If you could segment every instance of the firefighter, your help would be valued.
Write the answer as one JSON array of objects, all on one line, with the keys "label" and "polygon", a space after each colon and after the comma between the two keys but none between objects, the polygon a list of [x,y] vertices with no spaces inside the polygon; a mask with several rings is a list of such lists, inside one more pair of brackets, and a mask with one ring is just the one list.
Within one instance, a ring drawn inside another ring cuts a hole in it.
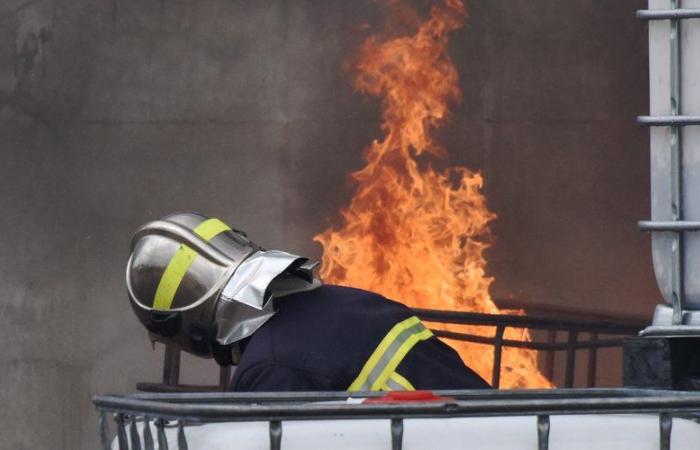
[{"label": "firefighter", "polygon": [[455,351],[435,337],[406,306],[373,293],[353,288],[322,284],[314,275],[315,264],[306,258],[280,251],[264,249],[255,244],[242,232],[232,228],[220,220],[193,213],[179,213],[143,225],[134,235],[126,273],[126,283],[132,308],[154,341],[175,344],[183,350],[201,357],[213,357],[221,365],[237,365],[230,388],[237,391],[356,391],[489,388],[488,384],[464,364]]}]

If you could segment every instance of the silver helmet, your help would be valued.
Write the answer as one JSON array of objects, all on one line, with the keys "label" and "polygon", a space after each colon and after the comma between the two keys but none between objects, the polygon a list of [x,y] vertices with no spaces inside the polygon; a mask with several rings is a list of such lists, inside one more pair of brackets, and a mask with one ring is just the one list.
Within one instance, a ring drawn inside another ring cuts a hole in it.
[{"label": "silver helmet", "polygon": [[313,276],[313,264],[306,258],[279,251],[267,251],[255,244],[242,232],[232,228],[220,220],[195,213],[178,213],[146,224],[136,231],[131,244],[131,252],[126,271],[126,284],[131,305],[138,318],[148,330],[153,340],[178,345],[181,349],[202,357],[213,357],[222,365],[233,363],[231,345],[252,334],[275,313],[272,299],[276,296],[316,288],[320,284]]}]

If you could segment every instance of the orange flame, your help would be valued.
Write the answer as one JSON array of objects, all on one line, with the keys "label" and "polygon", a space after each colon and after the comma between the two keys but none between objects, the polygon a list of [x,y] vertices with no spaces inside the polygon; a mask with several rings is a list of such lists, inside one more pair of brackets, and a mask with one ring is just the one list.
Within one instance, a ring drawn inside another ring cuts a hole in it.
[{"label": "orange flame", "polygon": [[[369,37],[360,48],[357,55],[345,64],[357,90],[382,98],[382,121],[383,139],[374,141],[365,153],[366,166],[352,175],[357,184],[357,190],[350,204],[340,212],[343,220],[341,229],[330,228],[313,238],[324,247],[321,276],[328,282],[364,288],[405,302],[411,306],[498,314],[499,310],[489,295],[489,287],[494,279],[486,275],[484,251],[491,243],[488,223],[496,217],[488,208],[482,191],[483,176],[464,167],[453,167],[442,171],[436,170],[419,155],[443,156],[447,153],[431,139],[431,131],[447,119],[449,103],[462,100],[457,71],[447,53],[448,33],[462,26],[466,14],[461,0],[444,0],[442,4],[434,5],[427,20],[421,22],[413,11],[412,35],[381,39],[376,35]],[[501,386],[506,388],[527,387],[548,387],[552,384],[537,369],[536,355],[533,351],[509,348],[503,351]],[[493,352],[483,345],[451,341],[465,362],[487,380],[491,379]],[[483,336],[494,332],[483,327],[460,327],[459,331]],[[507,328],[505,339],[529,339],[527,333]]]}]

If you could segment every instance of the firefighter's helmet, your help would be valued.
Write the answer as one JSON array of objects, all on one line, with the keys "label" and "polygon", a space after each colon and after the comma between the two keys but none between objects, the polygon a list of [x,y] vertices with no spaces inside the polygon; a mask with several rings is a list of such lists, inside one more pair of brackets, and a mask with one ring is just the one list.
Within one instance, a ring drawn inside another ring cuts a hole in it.
[{"label": "firefighter's helmet", "polygon": [[278,251],[266,251],[252,242],[243,232],[234,229],[218,219],[207,217],[198,213],[178,213],[146,224],[136,231],[131,244],[131,252],[126,271],[126,284],[132,308],[154,341],[175,344],[183,350],[202,357],[214,357],[221,365],[232,364],[231,346],[254,332],[275,313],[273,302],[272,280],[291,277],[296,291],[314,288],[319,284],[313,277],[313,265],[308,265],[308,259]]}]

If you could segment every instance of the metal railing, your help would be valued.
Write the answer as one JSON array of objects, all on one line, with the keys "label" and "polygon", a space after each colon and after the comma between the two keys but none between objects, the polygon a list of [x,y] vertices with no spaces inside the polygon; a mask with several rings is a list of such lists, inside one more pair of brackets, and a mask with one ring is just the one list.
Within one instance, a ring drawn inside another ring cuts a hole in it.
[{"label": "metal railing", "polygon": [[[375,392],[355,393],[338,392],[290,393],[140,394],[117,396],[97,396],[92,399],[100,414],[100,431],[102,450],[110,449],[112,434],[107,416],[112,414],[116,425],[116,436],[120,450],[137,449],[154,450],[156,440],[159,450],[169,450],[165,430],[166,423],[177,425],[178,450],[187,450],[188,444],[184,429],[187,424],[268,421],[270,450],[280,450],[284,421],[315,420],[389,419],[388,431],[391,437],[391,449],[402,449],[404,419],[524,416],[537,416],[538,450],[545,450],[549,448],[550,416],[580,414],[654,414],[659,416],[660,450],[670,450],[673,417],[696,417],[700,409],[700,393],[630,389],[560,389],[556,390],[495,391],[435,391],[444,399],[434,402],[394,403],[349,403],[347,398],[371,398],[383,395]],[[151,435],[151,423],[155,424],[156,438]],[[137,422],[145,423],[142,433],[137,428]]]},{"label": "metal railing", "polygon": [[[422,309],[413,309],[417,316],[429,325],[437,337],[493,346],[492,387],[500,388],[503,348],[523,348],[544,353],[543,374],[551,381],[557,376],[555,360],[557,354],[563,353],[565,357],[563,368],[563,387],[574,387],[578,351],[587,351],[586,387],[596,387],[598,351],[605,348],[621,348],[624,337],[635,335],[646,326],[645,321],[603,314],[588,315],[569,310],[551,310],[546,314],[490,314]],[[146,392],[207,392],[227,390],[231,374],[231,368],[220,368],[219,384],[207,386],[180,384],[180,352],[175,346],[166,346],[164,357],[163,383],[138,383],[137,389]],[[446,324],[484,327],[485,331],[494,330],[491,336],[436,329],[433,324]],[[504,335],[507,328],[522,329],[533,332],[533,341],[506,339]]]},{"label": "metal railing", "polygon": [[639,125],[647,127],[670,127],[668,146],[670,153],[671,176],[670,221],[660,221],[648,220],[639,222],[639,229],[653,233],[668,232],[673,233],[673,242],[671,246],[672,257],[670,262],[672,291],[671,296],[673,311],[672,326],[681,326],[686,293],[685,284],[685,254],[684,237],[686,232],[696,232],[700,230],[700,223],[685,219],[683,191],[683,127],[700,125],[700,116],[683,115],[681,88],[682,84],[682,63],[681,30],[683,20],[700,19],[700,9],[681,8],[681,0],[670,0],[670,9],[642,10],[637,11],[636,15],[639,19],[647,21],[670,20],[670,26],[668,38],[670,51],[669,66],[670,85],[669,96],[670,116],[641,116],[637,118]]}]

